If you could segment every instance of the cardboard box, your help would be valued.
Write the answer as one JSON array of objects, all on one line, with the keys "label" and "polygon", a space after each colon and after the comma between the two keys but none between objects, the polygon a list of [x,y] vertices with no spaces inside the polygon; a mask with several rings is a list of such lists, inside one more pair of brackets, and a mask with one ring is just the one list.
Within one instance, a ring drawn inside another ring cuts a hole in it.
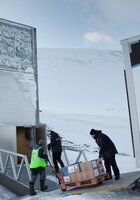
[{"label": "cardboard box", "polygon": [[98,167],[103,167],[103,163],[101,159],[98,159],[97,162]]},{"label": "cardboard box", "polygon": [[72,182],[77,182],[78,180],[77,181],[77,177],[76,173],[70,173],[69,175],[71,179]]},{"label": "cardboard box", "polygon": [[71,173],[80,172],[79,164],[73,164],[75,165],[68,166],[68,173]]},{"label": "cardboard box", "polygon": [[75,170],[75,172],[78,172],[76,173],[80,172],[80,168],[79,164],[75,164],[74,166]]},{"label": "cardboard box", "polygon": [[104,175],[106,173],[104,167],[100,167],[99,169],[100,175]]},{"label": "cardboard box", "polygon": [[86,171],[82,172],[82,176],[83,182],[85,180],[89,180],[93,178],[94,178],[94,174],[92,170],[88,171]]},{"label": "cardboard box", "polygon": [[72,182],[81,182],[83,180],[82,177],[82,172],[77,172],[79,173],[70,173],[69,175],[71,179]]},{"label": "cardboard box", "polygon": [[97,168],[98,167],[97,160],[93,160],[91,161],[92,165],[93,168]]},{"label": "cardboard box", "polygon": [[96,177],[100,176],[100,172],[98,168],[96,168],[92,171],[94,172],[94,176]]},{"label": "cardboard box", "polygon": [[86,164],[86,171],[93,170],[92,161],[87,161]]},{"label": "cardboard box", "polygon": [[80,182],[83,180],[82,177],[82,172],[78,172],[80,173],[76,173],[77,177],[77,181]]},{"label": "cardboard box", "polygon": [[64,182],[66,183],[71,182],[71,180],[70,176],[64,176]]},{"label": "cardboard box", "polygon": [[100,176],[99,169],[97,168],[93,170],[90,170],[82,172],[81,171],[82,175],[82,179],[85,180],[89,180],[97,177]]},{"label": "cardboard box", "polygon": [[81,172],[86,171],[86,166],[85,162],[81,163],[80,164],[80,168]]},{"label": "cardboard box", "polygon": [[74,173],[75,171],[75,169],[73,165],[72,166],[68,166],[68,171],[69,175],[70,173]]},{"label": "cardboard box", "polygon": [[80,168],[82,172],[84,171],[88,171],[93,169],[91,161],[85,161],[87,162],[80,163]]}]

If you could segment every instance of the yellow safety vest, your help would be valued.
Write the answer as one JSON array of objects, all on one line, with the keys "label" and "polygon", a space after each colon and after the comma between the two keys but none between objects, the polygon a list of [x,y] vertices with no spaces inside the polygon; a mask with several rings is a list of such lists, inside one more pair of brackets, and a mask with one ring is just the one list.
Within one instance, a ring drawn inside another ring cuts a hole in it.
[{"label": "yellow safety vest", "polygon": [[46,165],[45,159],[43,159],[38,156],[38,152],[41,147],[37,149],[33,149],[32,152],[31,159],[30,168],[33,168],[44,167],[45,169]]}]

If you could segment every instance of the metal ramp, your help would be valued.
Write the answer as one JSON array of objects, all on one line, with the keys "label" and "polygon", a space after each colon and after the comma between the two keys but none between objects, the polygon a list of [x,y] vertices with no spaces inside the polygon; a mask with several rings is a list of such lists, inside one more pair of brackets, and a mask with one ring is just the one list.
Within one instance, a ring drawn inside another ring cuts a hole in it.
[{"label": "metal ramp", "polygon": [[[0,184],[14,193],[18,196],[22,196],[27,195],[29,190],[27,186],[21,180],[21,175],[23,171],[24,170],[27,175],[28,179],[28,183],[31,178],[31,177],[28,160],[26,155],[16,153],[0,149]],[[17,162],[17,158],[21,158],[21,161],[18,165]]]},{"label": "metal ramp", "polygon": [[[17,196],[21,197],[29,194],[29,181],[31,180],[31,176],[30,172],[28,159],[26,155],[21,154],[5,150],[1,149],[0,150],[0,184],[17,195]],[[46,182],[49,187],[47,191],[50,191],[58,189],[58,185],[53,181],[49,179],[47,179],[47,175],[46,177]],[[75,162],[79,162],[79,161],[82,155],[85,161],[86,160],[87,160],[84,150],[83,150],[78,151],[77,149],[77,157],[75,161]],[[74,151],[76,150],[68,149],[63,149],[63,153],[65,160],[66,165],[70,165],[70,163],[67,155],[67,151]],[[46,168],[46,176],[47,174],[48,175],[55,177],[55,176],[52,172],[52,170],[50,166],[48,165]],[[35,189],[39,190],[39,182],[38,179],[35,185]],[[49,154],[49,158],[52,162],[52,156],[50,152]],[[20,159],[20,162],[16,162],[19,161]]]}]

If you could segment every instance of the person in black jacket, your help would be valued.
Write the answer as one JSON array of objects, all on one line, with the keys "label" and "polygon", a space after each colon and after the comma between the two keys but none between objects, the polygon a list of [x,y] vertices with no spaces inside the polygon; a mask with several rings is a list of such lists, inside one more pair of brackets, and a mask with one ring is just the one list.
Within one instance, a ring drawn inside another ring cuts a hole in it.
[{"label": "person in black jacket", "polygon": [[106,170],[106,174],[107,172],[110,176],[110,179],[112,179],[111,166],[112,168],[115,176],[115,180],[121,179],[120,178],[120,174],[119,169],[116,162],[115,156],[118,152],[114,144],[111,139],[100,130],[91,129],[90,134],[100,148],[99,153],[99,158],[103,157],[104,158],[104,162]]},{"label": "person in black jacket", "polygon": [[58,162],[62,168],[63,166],[64,168],[64,164],[62,160],[61,159],[62,150],[61,137],[58,135],[59,134],[53,131],[51,131],[50,134],[51,138],[50,136],[50,143],[48,145],[48,149],[49,151],[52,150],[53,164],[54,162],[55,172],[58,173],[59,173],[59,169]]}]

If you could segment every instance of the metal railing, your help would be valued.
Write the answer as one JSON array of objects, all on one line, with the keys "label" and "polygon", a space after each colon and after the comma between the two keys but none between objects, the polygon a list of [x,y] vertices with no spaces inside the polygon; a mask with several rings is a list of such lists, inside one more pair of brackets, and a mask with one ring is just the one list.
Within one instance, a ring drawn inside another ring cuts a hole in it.
[{"label": "metal railing", "polygon": [[[26,155],[21,154],[5,150],[1,149],[0,150],[0,173],[1,173],[12,178],[18,182],[21,175],[23,167],[25,169],[26,167],[27,174],[30,181],[31,179],[31,173],[30,171],[28,159]],[[75,163],[77,163],[81,160],[80,159],[82,155],[85,161],[87,161],[87,159],[84,150],[76,150],[63,148],[63,153],[66,163],[66,165],[70,166],[70,162],[67,155],[67,151],[74,151],[78,152],[78,155],[75,161]],[[53,164],[52,158],[52,156],[51,152],[48,152],[49,159],[50,159]],[[19,157],[20,159],[20,163],[17,164],[17,161]],[[6,172],[9,171],[12,176],[12,177]]]},{"label": "metal railing", "polygon": [[[68,148],[63,148],[63,151],[62,152],[64,156],[66,163],[67,166],[71,165],[70,164],[70,162],[67,155],[67,151],[71,151],[78,152],[77,158],[76,159],[74,163],[76,163],[80,162],[80,159],[82,155],[85,161],[87,161],[87,158],[84,150],[76,150]],[[48,153],[49,158],[53,164],[52,154],[49,150]]]},{"label": "metal railing", "polygon": [[[0,150],[0,173],[4,174],[8,176],[7,174],[7,170],[11,169],[9,170],[12,172],[13,176],[14,177],[10,177],[17,181],[19,181],[19,180],[23,167],[26,168],[28,177],[29,177],[29,180],[31,180],[31,174],[30,172],[28,159],[26,155],[21,154],[5,150],[1,149]],[[20,162],[18,165],[17,162],[18,158],[20,158]]]}]

